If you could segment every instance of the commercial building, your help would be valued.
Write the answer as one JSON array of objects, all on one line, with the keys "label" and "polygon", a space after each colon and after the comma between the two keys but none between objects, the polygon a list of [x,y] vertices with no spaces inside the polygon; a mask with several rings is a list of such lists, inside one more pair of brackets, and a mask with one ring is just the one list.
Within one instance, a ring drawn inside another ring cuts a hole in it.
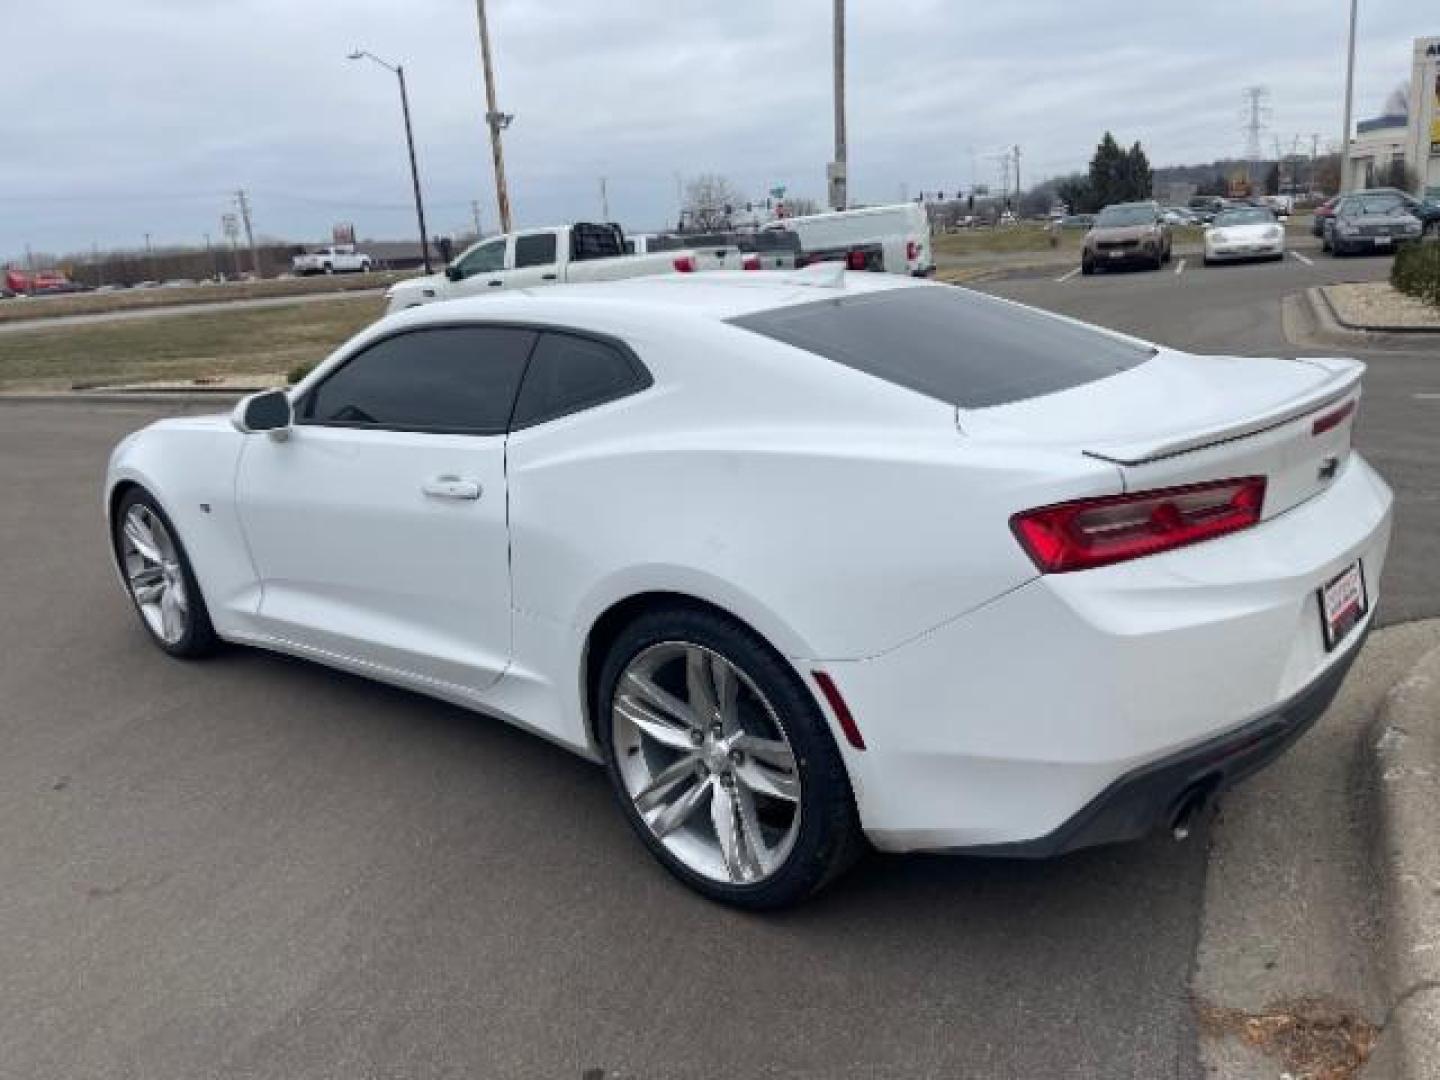
[{"label": "commercial building", "polygon": [[1347,148],[1344,182],[1346,190],[1389,183],[1395,162],[1402,162],[1413,180],[1413,193],[1440,199],[1440,37],[1427,37],[1415,40],[1408,114],[1394,114],[1361,121]]}]

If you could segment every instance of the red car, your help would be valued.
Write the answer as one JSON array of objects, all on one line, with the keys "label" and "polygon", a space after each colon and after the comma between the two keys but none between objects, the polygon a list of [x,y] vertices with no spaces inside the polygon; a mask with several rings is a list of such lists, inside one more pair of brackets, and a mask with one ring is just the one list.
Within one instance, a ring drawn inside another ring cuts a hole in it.
[{"label": "red car", "polygon": [[1328,199],[1314,210],[1312,221],[1312,236],[1323,237],[1325,220],[1334,215],[1340,196],[1336,195]]}]

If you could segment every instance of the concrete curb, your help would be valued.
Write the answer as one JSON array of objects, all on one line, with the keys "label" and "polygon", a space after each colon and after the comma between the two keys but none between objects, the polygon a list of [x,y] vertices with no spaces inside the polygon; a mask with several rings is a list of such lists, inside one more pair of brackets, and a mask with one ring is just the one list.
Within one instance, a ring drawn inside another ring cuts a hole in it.
[{"label": "concrete curb", "polygon": [[1440,337],[1440,328],[1379,324],[1360,324],[1352,322],[1343,317],[1328,294],[1328,286],[1316,286],[1310,291],[1318,293],[1329,316],[1337,325],[1349,331],[1371,334],[1389,334],[1431,336]]},{"label": "concrete curb", "polygon": [[1374,1075],[1413,1080],[1440,1076],[1440,651],[1437,647],[1423,656],[1408,675],[1389,691],[1367,733],[1366,748],[1375,791],[1379,838],[1375,853],[1384,916],[1386,973],[1391,1003],[1372,1065]]},{"label": "concrete curb", "polygon": [[202,390],[139,392],[96,392],[82,391],[47,393],[0,393],[0,407],[7,405],[98,405],[132,404],[139,405],[195,403],[222,407],[232,405],[254,390],[227,389],[206,391]]},{"label": "concrete curb", "polygon": [[1368,349],[1395,350],[1413,350],[1440,339],[1440,332],[1422,332],[1393,333],[1380,330],[1354,329],[1339,320],[1321,286],[1313,286],[1282,300],[1282,315],[1286,337],[1294,344],[1305,346],[1317,345],[1362,346]]}]

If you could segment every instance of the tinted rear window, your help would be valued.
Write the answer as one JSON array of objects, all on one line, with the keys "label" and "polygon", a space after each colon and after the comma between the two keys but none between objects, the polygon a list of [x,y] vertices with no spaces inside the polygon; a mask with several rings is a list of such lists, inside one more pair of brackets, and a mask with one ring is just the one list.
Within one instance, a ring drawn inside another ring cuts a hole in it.
[{"label": "tinted rear window", "polygon": [[957,287],[916,287],[861,294],[759,312],[730,320],[733,324],[962,408],[990,407],[1073,388],[1133,368],[1154,355],[1153,348],[1132,344],[1077,324]]}]

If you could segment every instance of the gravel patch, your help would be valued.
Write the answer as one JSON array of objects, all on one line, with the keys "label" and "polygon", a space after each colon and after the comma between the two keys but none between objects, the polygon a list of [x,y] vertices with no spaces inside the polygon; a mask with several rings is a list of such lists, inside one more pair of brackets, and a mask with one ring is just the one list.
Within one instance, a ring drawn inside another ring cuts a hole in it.
[{"label": "gravel patch", "polygon": [[1386,282],[1369,282],[1324,286],[1324,292],[1342,319],[1357,326],[1430,328],[1440,331],[1440,308],[1398,292]]}]

